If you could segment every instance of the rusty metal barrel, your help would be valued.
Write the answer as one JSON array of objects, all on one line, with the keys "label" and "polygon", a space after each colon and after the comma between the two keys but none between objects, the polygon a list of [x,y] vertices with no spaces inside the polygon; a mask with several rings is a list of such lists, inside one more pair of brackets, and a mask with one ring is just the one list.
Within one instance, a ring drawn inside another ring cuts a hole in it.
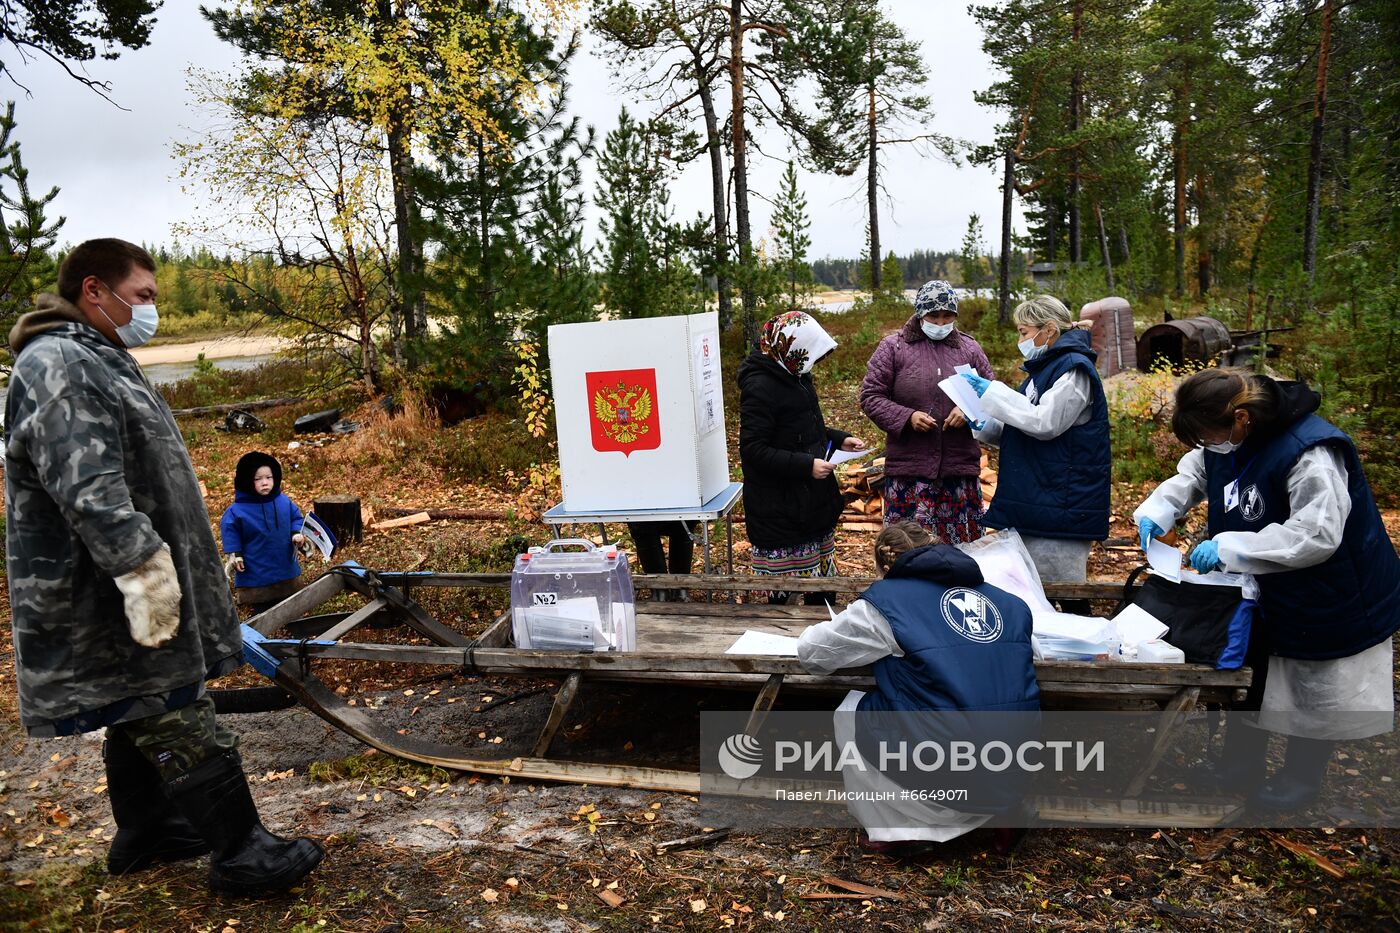
[{"label": "rusty metal barrel", "polygon": [[1232,347],[1232,338],[1226,326],[1214,317],[1198,316],[1154,325],[1143,333],[1137,342],[1137,367],[1147,373],[1161,365],[1167,365],[1174,370],[1180,370],[1189,366],[1207,366],[1216,362],[1223,353]]}]

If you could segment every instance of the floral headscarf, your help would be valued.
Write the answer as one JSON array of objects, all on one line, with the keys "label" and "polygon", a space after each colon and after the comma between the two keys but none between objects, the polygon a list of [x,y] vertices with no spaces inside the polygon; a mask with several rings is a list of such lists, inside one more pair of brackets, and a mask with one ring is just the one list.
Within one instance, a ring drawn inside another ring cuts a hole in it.
[{"label": "floral headscarf", "polygon": [[952,286],[945,280],[931,280],[923,285],[916,294],[914,301],[915,312],[920,316],[933,312],[946,311],[958,314],[958,301],[956,293]]},{"label": "floral headscarf", "polygon": [[777,315],[765,323],[759,342],[760,350],[795,375],[802,375],[810,372],[814,364],[837,347],[836,341],[808,314],[794,310]]}]

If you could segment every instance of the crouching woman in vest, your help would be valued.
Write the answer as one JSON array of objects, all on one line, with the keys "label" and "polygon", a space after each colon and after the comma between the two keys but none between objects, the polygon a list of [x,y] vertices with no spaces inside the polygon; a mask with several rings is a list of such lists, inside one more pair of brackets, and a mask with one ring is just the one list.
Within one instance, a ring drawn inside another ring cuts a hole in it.
[{"label": "crouching woman in vest", "polygon": [[[1018,734],[1038,730],[1039,692],[1032,658],[1030,610],[1021,599],[985,582],[976,561],[954,547],[938,544],[917,522],[902,521],[883,528],[875,543],[876,564],[883,577],[833,619],[807,628],[798,641],[798,658],[806,671],[822,674],[873,663],[876,686],[871,692],[851,691],[835,712],[835,739],[839,748],[854,742],[867,768],[842,768],[850,812],[864,826],[861,847],[893,856],[916,854],[935,842],[946,842],[978,828],[998,814],[1018,813],[1022,801],[1015,781],[971,772],[955,775],[945,768],[923,775],[884,773],[879,766],[883,746],[951,737],[934,733],[959,725],[959,713],[982,710],[992,714],[973,721],[974,738],[1008,740],[1013,748]],[[950,788],[959,781],[971,785],[966,798],[942,806],[935,800],[899,799],[921,776],[931,787]],[[1008,850],[1018,833],[999,829],[997,847]]]},{"label": "crouching woman in vest", "polygon": [[[1200,573],[1217,569],[1255,574],[1260,592],[1254,637],[1268,652],[1257,728],[1235,728],[1226,743],[1232,779],[1255,788],[1250,804],[1261,809],[1294,809],[1310,805],[1318,796],[1335,741],[1364,738],[1392,731],[1394,709],[1392,636],[1400,627],[1400,562],[1386,532],[1352,441],[1315,413],[1320,397],[1303,383],[1278,381],[1239,370],[1209,369],[1184,380],[1176,392],[1173,432],[1190,450],[1179,462],[1178,475],[1166,481],[1133,513],[1144,547],[1203,499],[1207,502],[1207,538],[1191,552],[1190,561]],[[1289,736],[1284,768],[1262,787],[1269,731]]]},{"label": "crouching woman in vest", "polygon": [[[997,491],[983,523],[993,529],[1015,528],[1020,534],[1043,582],[1084,583],[1092,541],[1106,539],[1109,529],[1111,463],[1107,404],[1087,331],[1071,321],[1069,310],[1055,297],[1043,294],[1020,304],[1014,312],[1027,377],[1017,390],[970,373],[963,375],[981,398],[989,420],[975,427],[978,441],[1001,448]],[[1087,605],[1061,604],[1066,611],[1087,612]]]}]

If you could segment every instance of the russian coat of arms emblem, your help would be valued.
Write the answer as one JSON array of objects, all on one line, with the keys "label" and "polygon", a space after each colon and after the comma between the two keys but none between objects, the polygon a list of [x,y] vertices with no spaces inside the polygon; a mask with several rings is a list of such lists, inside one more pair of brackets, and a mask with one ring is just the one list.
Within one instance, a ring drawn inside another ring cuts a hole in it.
[{"label": "russian coat of arms emblem", "polygon": [[601,451],[620,451],[626,456],[634,451],[659,448],[661,441],[656,399],[656,378],[654,369],[594,372],[586,374],[586,390],[590,399],[590,426],[594,450]]}]

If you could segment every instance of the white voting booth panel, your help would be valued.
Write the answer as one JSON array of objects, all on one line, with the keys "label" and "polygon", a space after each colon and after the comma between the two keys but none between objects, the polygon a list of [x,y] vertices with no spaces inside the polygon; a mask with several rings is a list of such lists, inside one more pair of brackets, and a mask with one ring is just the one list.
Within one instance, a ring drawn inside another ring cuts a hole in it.
[{"label": "white voting booth panel", "polygon": [[717,313],[558,325],[548,328],[549,353],[557,419],[564,508],[569,512],[625,510],[700,506],[723,490],[729,482]]}]

